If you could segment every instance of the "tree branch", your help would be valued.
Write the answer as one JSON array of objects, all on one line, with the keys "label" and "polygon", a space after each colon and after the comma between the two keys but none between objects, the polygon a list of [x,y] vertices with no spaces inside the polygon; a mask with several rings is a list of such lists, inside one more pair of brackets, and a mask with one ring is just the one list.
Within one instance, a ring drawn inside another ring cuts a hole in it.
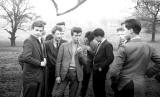
[{"label": "tree branch", "polygon": [[25,29],[21,28],[16,28],[23,31],[27,31]]},{"label": "tree branch", "polygon": [[149,7],[149,3],[147,2],[145,6],[148,11],[149,12],[153,15],[155,15],[155,13],[151,11],[151,9]]},{"label": "tree branch", "polygon": [[12,32],[7,29],[3,29],[10,34],[12,34]]},{"label": "tree branch", "polygon": [[160,2],[157,6],[156,16],[156,18],[160,10]]},{"label": "tree branch", "polygon": [[12,18],[12,12],[10,12],[2,3],[0,6],[7,14],[10,20],[11,25],[12,29],[14,24],[13,23],[14,20]]},{"label": "tree branch", "polygon": [[53,3],[56,10],[56,13],[58,13],[58,6],[56,2],[54,1],[56,0],[51,0]]},{"label": "tree branch", "polygon": [[56,2],[54,1],[56,0],[52,0],[52,1],[54,5],[56,10],[57,16],[63,15],[72,11],[76,9],[77,8],[86,1],[88,0],[78,0],[77,6],[76,4],[73,8],[72,8],[64,12],[60,13],[58,11],[58,6]]}]

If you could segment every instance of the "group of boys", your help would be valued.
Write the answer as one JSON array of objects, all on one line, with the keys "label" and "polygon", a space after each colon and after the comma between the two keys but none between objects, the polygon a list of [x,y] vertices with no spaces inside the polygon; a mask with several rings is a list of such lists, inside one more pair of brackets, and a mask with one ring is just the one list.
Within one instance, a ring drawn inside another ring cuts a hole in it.
[{"label": "group of boys", "polygon": [[[69,97],[85,97],[91,75],[92,73],[93,89],[95,97],[106,97],[105,85],[106,75],[109,70],[110,64],[114,61],[113,47],[111,43],[105,38],[105,33],[103,29],[97,28],[91,32],[87,32],[85,36],[86,40],[85,42],[81,42],[82,36],[82,28],[78,27],[74,27],[70,30],[71,36],[71,41],[67,41],[61,38],[65,31],[65,23],[63,22],[59,23],[52,29],[51,34],[46,37],[46,42],[44,39],[44,27],[46,23],[42,21],[35,21],[32,25],[32,29],[30,37],[25,40],[23,46],[23,51],[19,57],[19,62],[22,67],[23,73],[23,87],[22,91],[23,97],[53,97],[53,93],[55,97],[63,97],[65,89],[69,84]],[[160,55],[154,49],[144,42],[142,40],[139,34],[141,30],[141,25],[139,21],[135,19],[128,19],[121,24],[121,28],[127,37],[125,42],[121,41],[117,52],[114,65],[110,69],[110,77],[112,81],[112,85],[111,86],[114,91],[116,97],[145,97],[144,76],[147,75],[151,77],[159,72],[160,68]],[[147,69],[150,59],[157,64],[149,69]],[[52,93],[54,86],[56,91]],[[136,94],[140,95],[142,96],[136,96]]]}]

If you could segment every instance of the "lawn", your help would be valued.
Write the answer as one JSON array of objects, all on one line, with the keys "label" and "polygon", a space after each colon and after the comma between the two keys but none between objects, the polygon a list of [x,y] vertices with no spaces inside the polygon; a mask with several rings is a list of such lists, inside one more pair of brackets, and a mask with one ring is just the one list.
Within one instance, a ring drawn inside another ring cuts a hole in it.
[{"label": "lawn", "polygon": [[21,82],[21,74],[22,72],[17,60],[17,58],[21,51],[22,50],[21,47],[14,47],[16,48],[9,47],[3,46],[5,47],[0,47],[0,97],[18,97],[20,92]]},{"label": "lawn", "polygon": [[[0,42],[0,97],[19,97],[20,93],[21,85],[22,84],[21,77],[22,71],[20,65],[18,63],[17,58],[20,53],[21,53],[22,49],[22,43],[18,42],[17,46],[15,47],[9,47],[10,44],[7,42]],[[147,85],[147,91],[146,93],[147,97],[160,97],[160,83],[159,83],[153,78],[151,79],[146,79]],[[111,89],[110,88],[110,80],[108,80],[108,76],[107,75],[106,85],[107,97],[113,97],[113,93]],[[151,42],[147,42],[158,50],[160,50],[160,44],[159,39],[157,39],[158,41],[153,43]],[[91,97],[93,96],[91,88],[91,83],[90,83],[87,95],[87,97]],[[146,41],[149,41],[149,38],[146,38]],[[149,36],[144,36],[147,37]],[[158,38],[160,37],[156,37]]]}]

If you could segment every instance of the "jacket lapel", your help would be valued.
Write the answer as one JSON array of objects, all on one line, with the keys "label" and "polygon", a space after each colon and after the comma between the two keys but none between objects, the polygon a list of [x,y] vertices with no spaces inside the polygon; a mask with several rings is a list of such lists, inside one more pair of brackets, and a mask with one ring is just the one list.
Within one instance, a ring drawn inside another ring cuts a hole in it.
[{"label": "jacket lapel", "polygon": [[72,52],[73,54],[72,49],[72,43],[71,41],[68,45],[68,50],[70,55],[72,56]]},{"label": "jacket lapel", "polygon": [[53,54],[55,49],[54,44],[52,39],[49,43],[50,48],[51,50],[52,55]]},{"label": "jacket lapel", "polygon": [[63,42],[64,44],[64,40],[61,39],[59,45],[60,47]]},{"label": "jacket lapel", "polygon": [[42,55],[42,50],[40,42],[33,36],[31,35],[32,42],[34,42],[35,49],[37,49],[39,53],[39,55]]},{"label": "jacket lapel", "polygon": [[103,45],[107,40],[104,40],[97,48],[96,52],[95,53],[96,56],[97,54],[100,50]]}]

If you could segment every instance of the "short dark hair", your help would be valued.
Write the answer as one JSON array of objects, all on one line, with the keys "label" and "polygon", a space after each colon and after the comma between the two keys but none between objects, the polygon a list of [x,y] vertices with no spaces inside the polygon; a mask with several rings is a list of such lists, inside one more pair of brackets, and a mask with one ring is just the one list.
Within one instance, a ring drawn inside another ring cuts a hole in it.
[{"label": "short dark hair", "polygon": [[62,28],[58,26],[57,26],[53,27],[53,28],[51,32],[53,34],[55,34],[56,31],[58,31],[62,32]]},{"label": "short dark hair", "polygon": [[59,26],[64,25],[65,27],[65,22],[60,22],[55,25],[61,25]]},{"label": "short dark hair", "polygon": [[94,35],[92,31],[87,31],[89,32],[86,32],[85,36],[88,40],[90,42],[94,39]]},{"label": "short dark hair", "polygon": [[125,26],[128,30],[133,29],[133,31],[135,34],[139,34],[141,30],[141,24],[138,20],[134,19],[129,19],[125,20],[122,24],[121,22],[121,25],[125,24]]},{"label": "short dark hair", "polygon": [[48,34],[45,39],[45,41],[49,41],[49,40],[53,39],[53,38],[52,34]]},{"label": "short dark hair", "polygon": [[73,36],[74,33],[82,33],[82,29],[79,27],[73,27],[71,30],[71,35]]},{"label": "short dark hair", "polygon": [[39,20],[34,22],[33,21],[31,28],[34,29],[34,27],[43,27],[43,29],[46,24],[47,23],[41,20]]},{"label": "short dark hair", "polygon": [[103,29],[99,28],[98,28],[93,31],[94,35],[94,37],[98,37],[99,36],[104,37],[105,33]]}]

